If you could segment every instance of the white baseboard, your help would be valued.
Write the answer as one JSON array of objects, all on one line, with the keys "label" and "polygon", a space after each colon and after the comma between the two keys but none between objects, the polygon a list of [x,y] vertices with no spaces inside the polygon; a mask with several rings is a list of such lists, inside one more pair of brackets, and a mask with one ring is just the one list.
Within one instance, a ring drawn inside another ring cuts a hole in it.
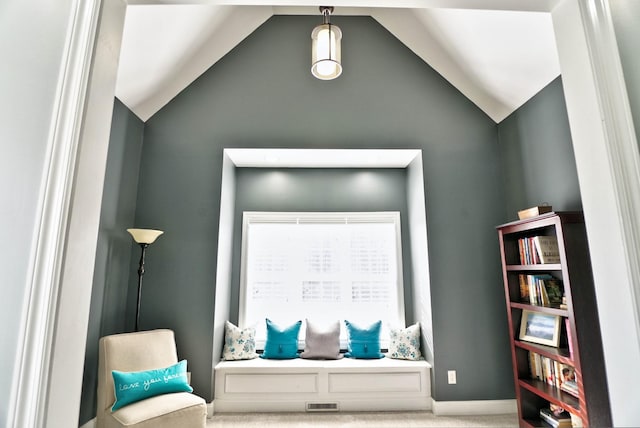
[{"label": "white baseboard", "polygon": [[432,410],[435,416],[454,415],[483,415],[506,414],[513,414],[517,413],[517,402],[514,398],[510,400],[483,400],[461,401],[440,401],[432,400]]},{"label": "white baseboard", "polygon": [[398,411],[429,411],[431,402],[429,397],[388,397],[372,396],[357,398],[333,393],[331,396],[325,396],[321,399],[290,398],[282,399],[258,399],[254,397],[249,399],[215,399],[215,405],[216,411],[224,413],[287,412],[307,412],[307,403],[335,403],[338,411],[355,412]]},{"label": "white baseboard", "polygon": [[79,427],[82,428],[95,428],[96,426],[96,420],[97,419],[93,418],[81,426]]}]

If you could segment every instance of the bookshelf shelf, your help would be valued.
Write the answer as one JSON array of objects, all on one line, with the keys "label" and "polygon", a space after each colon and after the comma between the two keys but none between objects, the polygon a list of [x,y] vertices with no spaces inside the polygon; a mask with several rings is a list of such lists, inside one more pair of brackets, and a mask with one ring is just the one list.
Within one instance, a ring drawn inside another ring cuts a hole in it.
[{"label": "bookshelf shelf", "polygon": [[522,387],[527,389],[534,393],[539,395],[551,403],[559,405],[569,411],[575,413],[580,413],[580,407],[578,398],[575,397],[541,381],[535,380],[528,380],[520,379],[519,382]]},{"label": "bookshelf shelf", "polygon": [[[589,253],[582,212],[553,212],[547,214],[498,226],[504,288],[506,300],[514,378],[520,427],[549,427],[550,425],[541,419],[540,409],[558,406],[580,419],[584,427],[612,426],[601,340]],[[558,285],[562,293],[562,309],[558,303]],[[575,395],[564,390],[577,387]],[[545,249],[541,248],[541,242],[545,242]],[[541,260],[555,262],[543,264]]]},{"label": "bookshelf shelf", "polygon": [[574,362],[572,357],[569,352],[568,348],[558,348],[526,342],[527,341],[514,340],[514,347],[519,348],[525,350],[529,352],[534,352],[539,354],[545,357],[550,358],[565,364],[569,365],[574,366]]},{"label": "bookshelf shelf", "polygon": [[523,265],[520,264],[516,265],[508,265],[505,270],[517,272],[538,271],[558,271],[562,270],[561,264],[533,264]]},{"label": "bookshelf shelf", "polygon": [[532,305],[524,303],[510,302],[510,305],[512,308],[521,309],[543,313],[567,317],[569,314],[567,310],[565,309]]}]

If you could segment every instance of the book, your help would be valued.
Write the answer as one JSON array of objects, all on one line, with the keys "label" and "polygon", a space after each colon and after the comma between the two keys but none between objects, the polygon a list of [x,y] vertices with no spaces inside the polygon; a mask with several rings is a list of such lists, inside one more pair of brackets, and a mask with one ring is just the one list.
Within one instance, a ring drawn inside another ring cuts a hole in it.
[{"label": "book", "polygon": [[524,249],[524,240],[525,239],[521,238],[519,239],[518,240],[518,247],[520,264],[524,265],[525,263],[526,265],[526,259]]},{"label": "book", "polygon": [[579,393],[577,384],[575,380],[567,380],[561,383],[560,389],[565,392],[569,393],[577,398],[579,398]]},{"label": "book", "polygon": [[569,383],[568,388],[575,391],[577,395],[577,386],[575,374],[575,369],[571,366],[562,363],[558,363],[558,368],[557,366],[558,374],[557,372],[558,380],[557,385],[561,390],[564,383]]},{"label": "book", "polygon": [[570,414],[572,425],[570,425],[574,428],[580,428],[584,427],[584,425],[581,418],[572,413]]},{"label": "book", "polygon": [[552,277],[540,278],[546,294],[548,300],[549,306],[554,307],[560,307],[563,303],[563,299],[564,295],[563,290],[562,281],[558,279]]},{"label": "book", "polygon": [[541,419],[550,425],[555,428],[572,427],[571,417],[570,413],[559,407],[552,408],[541,408],[539,412]]},{"label": "book", "polygon": [[519,277],[520,292],[522,301],[526,302],[528,300],[529,304],[538,306],[555,307],[561,307],[563,295],[562,281],[548,274],[540,274],[536,275],[526,274],[520,274]]},{"label": "book", "polygon": [[518,211],[518,218],[521,220],[534,217],[542,214],[547,213],[552,211],[552,206],[548,205],[541,205]]},{"label": "book", "polygon": [[543,265],[544,264],[553,263],[551,264],[560,263],[560,257],[557,239],[555,236],[534,236],[533,239],[537,255]]},{"label": "book", "polygon": [[542,359],[543,357],[536,353],[529,351],[529,355],[530,375],[532,379],[540,380],[544,380],[542,370]]}]

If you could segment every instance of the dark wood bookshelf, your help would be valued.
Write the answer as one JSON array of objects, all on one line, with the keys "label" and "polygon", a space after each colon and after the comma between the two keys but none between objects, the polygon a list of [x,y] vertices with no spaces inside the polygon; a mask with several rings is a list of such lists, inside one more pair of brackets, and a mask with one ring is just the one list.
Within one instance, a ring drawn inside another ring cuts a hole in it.
[{"label": "dark wood bookshelf", "polygon": [[[510,336],[510,342],[520,427],[550,427],[539,417],[539,410],[553,404],[561,407],[580,418],[584,427],[611,426],[610,409],[594,286],[583,216],[581,212],[552,212],[532,218],[511,222],[497,227],[500,246],[503,279]],[[537,305],[522,301],[520,288],[519,275],[536,275],[547,274],[561,281],[566,302],[566,308]],[[561,331],[558,346],[549,346],[520,339],[520,326],[523,316],[523,311],[559,317]],[[578,391],[576,396],[561,389],[556,384],[534,378],[530,364],[530,353],[536,353],[542,357],[574,368]],[[546,264],[522,264],[519,241],[537,236],[555,236],[557,241],[560,263]]]}]

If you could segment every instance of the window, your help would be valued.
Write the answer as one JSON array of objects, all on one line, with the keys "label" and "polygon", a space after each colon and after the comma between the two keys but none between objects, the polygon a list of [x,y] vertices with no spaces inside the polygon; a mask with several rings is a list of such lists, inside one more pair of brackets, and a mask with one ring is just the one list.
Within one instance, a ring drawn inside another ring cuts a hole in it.
[{"label": "window", "polygon": [[[242,266],[239,316],[241,325],[255,325],[258,348],[263,345],[265,337],[265,317],[284,326],[306,318],[320,323],[346,319],[359,325],[366,326],[379,319],[383,322],[382,343],[386,347],[389,326],[404,326],[404,305],[401,256],[400,217],[398,212],[342,213],[281,213],[245,212],[243,218]],[[346,337],[342,334],[342,342],[346,347]]]}]

